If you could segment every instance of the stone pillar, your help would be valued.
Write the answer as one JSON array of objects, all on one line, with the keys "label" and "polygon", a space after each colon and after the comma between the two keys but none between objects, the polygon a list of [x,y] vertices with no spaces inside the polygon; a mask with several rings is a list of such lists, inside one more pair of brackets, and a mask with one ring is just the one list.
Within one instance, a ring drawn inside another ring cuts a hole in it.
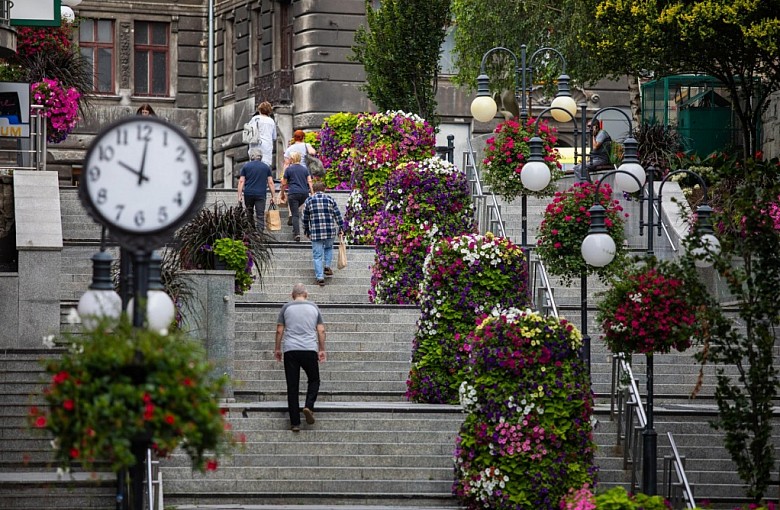
[{"label": "stone pillar", "polygon": [[14,194],[17,249],[19,253],[18,264],[18,327],[16,339],[8,348],[41,348],[43,336],[59,334],[60,314],[59,290],[61,273],[61,254],[63,246],[58,177],[56,172],[24,171],[19,170],[14,173]]},{"label": "stone pillar", "polygon": [[[219,374],[226,374],[232,379],[234,371],[235,325],[235,297],[234,292],[235,272],[223,270],[193,270],[185,272],[192,294],[187,304],[181,311],[183,318],[183,329],[193,337],[204,341],[209,360],[215,364],[215,371]],[[226,390],[224,398],[233,399],[233,389],[230,385]]]}]

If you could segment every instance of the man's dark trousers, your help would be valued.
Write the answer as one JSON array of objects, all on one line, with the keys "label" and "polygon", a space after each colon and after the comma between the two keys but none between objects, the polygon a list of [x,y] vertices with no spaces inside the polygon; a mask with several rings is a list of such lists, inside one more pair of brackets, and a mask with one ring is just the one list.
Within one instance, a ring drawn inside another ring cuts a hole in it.
[{"label": "man's dark trousers", "polygon": [[308,383],[305,403],[305,407],[313,411],[318,394],[320,384],[320,380],[318,358],[318,353],[314,351],[288,351],[284,353],[284,366],[287,385],[288,407],[290,418],[291,426],[300,426],[301,423],[298,392],[299,394],[300,372],[301,367],[306,374]]}]

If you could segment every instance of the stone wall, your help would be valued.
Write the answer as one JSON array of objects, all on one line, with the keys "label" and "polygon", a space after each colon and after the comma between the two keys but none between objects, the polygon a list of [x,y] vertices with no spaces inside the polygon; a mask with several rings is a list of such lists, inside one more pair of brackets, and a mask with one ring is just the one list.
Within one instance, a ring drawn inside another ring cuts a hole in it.
[{"label": "stone wall", "polygon": [[762,118],[762,135],[761,148],[766,158],[780,157],[780,91],[777,91],[770,95],[770,103]]}]

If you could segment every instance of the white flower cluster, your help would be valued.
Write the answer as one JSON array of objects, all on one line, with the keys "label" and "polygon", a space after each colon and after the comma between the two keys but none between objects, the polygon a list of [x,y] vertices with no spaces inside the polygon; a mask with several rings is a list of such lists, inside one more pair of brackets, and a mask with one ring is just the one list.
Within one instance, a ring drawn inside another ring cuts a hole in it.
[{"label": "white flower cluster", "polygon": [[459,399],[463,412],[468,413],[474,413],[480,410],[477,397],[477,390],[465,381],[461,383],[459,390]]},{"label": "white flower cluster", "polygon": [[489,508],[489,499],[493,494],[496,488],[504,489],[510,478],[506,475],[502,475],[498,468],[488,467],[478,473],[477,479],[471,481],[469,492],[477,497],[484,504],[485,508]]},{"label": "white flower cluster", "polygon": [[383,113],[387,118],[391,119],[396,116],[400,116],[405,117],[417,123],[423,123],[426,121],[422,117],[416,114],[412,113],[408,113],[401,110],[388,110]]},{"label": "white flower cluster", "polygon": [[617,332],[617,333],[621,333],[626,332],[628,328],[623,324],[618,322],[614,323],[610,326],[610,330]]},{"label": "white flower cluster", "polygon": [[[508,399],[506,404],[509,409],[516,409],[520,410],[521,414],[525,416],[529,415],[535,408],[538,415],[544,414],[544,409],[542,406],[538,406],[531,398],[524,398],[518,403],[514,401],[514,397],[510,396]],[[500,418],[500,422],[504,422],[505,418],[503,416]]]},{"label": "white flower cluster", "polygon": [[643,297],[641,293],[634,293],[629,295],[629,299],[636,303],[641,303]]},{"label": "white flower cluster", "polygon": [[428,170],[440,175],[450,175],[459,171],[455,165],[439,157],[432,157],[418,163],[419,170]]}]

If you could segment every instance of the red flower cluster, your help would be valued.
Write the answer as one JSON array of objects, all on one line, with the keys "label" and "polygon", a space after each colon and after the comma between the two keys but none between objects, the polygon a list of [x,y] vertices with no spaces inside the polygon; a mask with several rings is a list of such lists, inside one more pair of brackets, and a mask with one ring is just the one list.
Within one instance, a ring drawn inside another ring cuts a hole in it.
[{"label": "red flower cluster", "polygon": [[693,330],[697,315],[696,306],[686,297],[686,283],[682,278],[666,273],[662,268],[650,267],[632,273],[614,286],[607,294],[612,311],[600,306],[602,322],[606,343],[613,352],[657,353],[668,353],[672,348],[683,351],[690,347]]},{"label": "red flower cluster", "polygon": [[17,27],[17,53],[24,57],[30,57],[36,54],[66,53],[71,51],[72,43],[70,37],[72,29],[72,25],[65,25],[58,27]]}]

